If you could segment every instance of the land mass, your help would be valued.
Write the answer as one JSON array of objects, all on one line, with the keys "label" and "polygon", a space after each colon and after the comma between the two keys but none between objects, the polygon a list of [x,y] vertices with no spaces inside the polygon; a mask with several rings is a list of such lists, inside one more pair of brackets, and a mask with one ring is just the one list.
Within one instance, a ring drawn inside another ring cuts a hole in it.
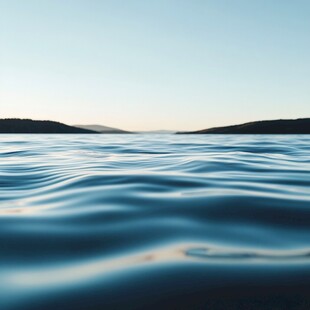
[{"label": "land mass", "polygon": [[251,122],[242,124],[222,127],[217,127],[195,131],[187,132],[178,132],[178,134],[310,134],[310,118],[305,118],[301,119],[283,120],[284,119],[276,120],[271,120]]},{"label": "land mass", "polygon": [[98,132],[91,130],[76,127],[67,125],[62,123],[51,121],[43,121],[27,119],[0,119],[0,134],[89,134],[98,133]]},{"label": "land mass", "polygon": [[90,130],[95,131],[101,133],[122,133],[126,134],[127,133],[131,133],[131,132],[123,130],[116,128],[100,125],[74,125],[74,127]]},{"label": "land mass", "polygon": [[170,130],[151,130],[147,131],[139,131],[136,133],[147,134],[172,134],[176,133],[176,131]]}]

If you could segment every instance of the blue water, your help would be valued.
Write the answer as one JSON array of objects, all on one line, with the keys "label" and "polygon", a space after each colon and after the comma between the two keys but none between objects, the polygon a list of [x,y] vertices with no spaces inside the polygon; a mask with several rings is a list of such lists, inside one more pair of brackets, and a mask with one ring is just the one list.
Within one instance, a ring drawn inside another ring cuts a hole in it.
[{"label": "blue water", "polygon": [[0,135],[0,309],[175,309],[310,309],[310,136],[166,135]]}]

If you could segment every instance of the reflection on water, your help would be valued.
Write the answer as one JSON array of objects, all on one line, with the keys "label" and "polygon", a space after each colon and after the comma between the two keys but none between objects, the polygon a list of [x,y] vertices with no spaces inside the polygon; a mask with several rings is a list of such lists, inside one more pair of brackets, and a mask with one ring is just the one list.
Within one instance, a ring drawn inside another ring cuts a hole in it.
[{"label": "reflection on water", "polygon": [[152,308],[183,309],[310,309],[310,274],[310,136],[215,136],[137,135],[0,135],[0,309],[148,309]]}]

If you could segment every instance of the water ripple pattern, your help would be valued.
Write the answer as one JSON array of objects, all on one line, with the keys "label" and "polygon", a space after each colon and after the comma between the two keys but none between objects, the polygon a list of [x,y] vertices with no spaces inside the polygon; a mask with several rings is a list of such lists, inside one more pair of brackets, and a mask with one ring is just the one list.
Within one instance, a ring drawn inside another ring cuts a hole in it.
[{"label": "water ripple pattern", "polygon": [[0,310],[67,309],[253,309],[310,309],[310,137],[305,135],[244,135],[133,135],[0,135]]}]

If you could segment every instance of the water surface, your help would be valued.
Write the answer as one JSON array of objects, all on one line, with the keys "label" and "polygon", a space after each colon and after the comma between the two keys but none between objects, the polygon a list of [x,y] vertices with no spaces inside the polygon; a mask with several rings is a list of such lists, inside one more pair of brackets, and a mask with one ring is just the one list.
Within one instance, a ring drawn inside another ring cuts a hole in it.
[{"label": "water surface", "polygon": [[62,135],[0,135],[0,309],[166,309],[310,309],[310,137],[303,135],[269,136],[249,135]]}]

